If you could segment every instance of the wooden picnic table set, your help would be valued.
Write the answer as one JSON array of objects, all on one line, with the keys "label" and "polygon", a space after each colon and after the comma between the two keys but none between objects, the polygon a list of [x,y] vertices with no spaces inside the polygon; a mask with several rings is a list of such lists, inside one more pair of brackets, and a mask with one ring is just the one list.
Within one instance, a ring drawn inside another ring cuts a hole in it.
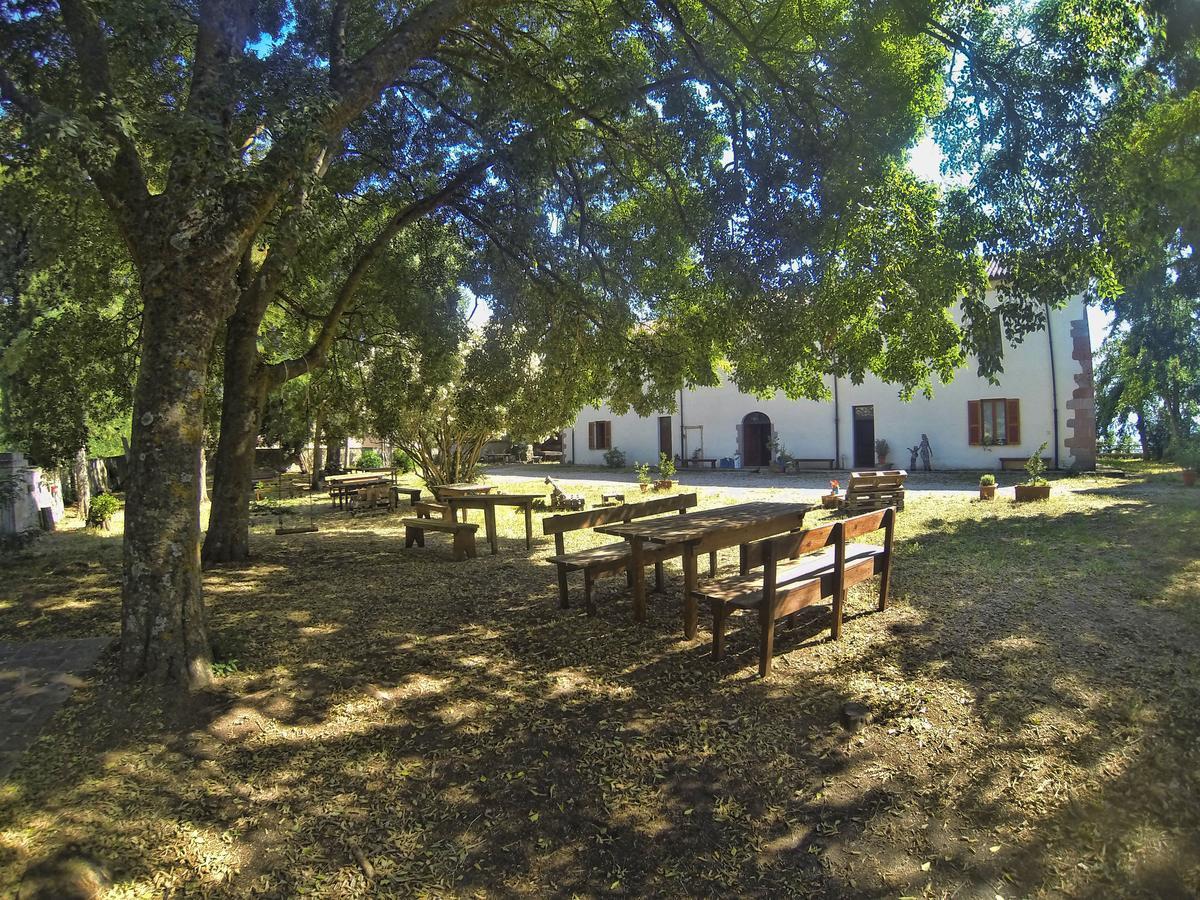
[{"label": "wooden picnic table set", "polygon": [[[560,607],[569,607],[568,572],[583,571],[586,611],[594,615],[593,586],[596,577],[624,573],[632,592],[634,621],[646,621],[645,566],[655,566],[656,590],[662,590],[662,564],[665,559],[680,558],[683,571],[683,631],[688,639],[696,637],[700,603],[707,603],[713,616],[713,657],[720,660],[725,650],[725,625],[731,615],[743,611],[757,613],[759,629],[759,673],[765,677],[772,668],[775,624],[820,601],[830,599],[832,639],[839,639],[848,589],[875,576],[880,577],[878,609],[886,609],[891,568],[895,510],[889,507],[815,528],[803,529],[804,518],[815,504],[759,501],[697,511],[695,493],[545,518],[544,533],[555,535],[557,553],[548,560],[558,567]],[[562,534],[586,528],[621,538],[622,542],[565,554]],[[717,578],[716,552],[739,547],[738,574]],[[854,539],[882,529],[883,545],[855,543]],[[698,559],[709,555],[709,581],[699,584]]]},{"label": "wooden picnic table set", "polygon": [[424,546],[424,533],[429,530],[450,533],[453,537],[453,555],[456,560],[476,557],[475,535],[479,525],[467,521],[467,510],[481,510],[484,515],[485,534],[492,554],[498,554],[498,534],[496,524],[496,508],[502,506],[523,510],[525,524],[526,550],[532,550],[532,511],[535,500],[542,498],[541,494],[496,493],[494,486],[481,483],[454,483],[433,487],[436,502],[416,502],[412,505],[417,517],[404,519],[406,547]]},{"label": "wooden picnic table set", "polygon": [[[555,554],[548,560],[558,568],[559,607],[570,606],[568,574],[582,571],[587,614],[595,615],[594,583],[606,575],[625,575],[632,597],[633,621],[643,624],[647,619],[646,567],[655,567],[655,591],[664,590],[664,561],[679,558],[683,575],[683,632],[688,639],[696,638],[701,603],[712,613],[712,655],[718,660],[724,655],[726,622],[737,612],[753,612],[758,620],[759,673],[765,677],[771,671],[776,623],[793,620],[803,608],[829,600],[831,639],[839,639],[849,588],[878,576],[878,610],[887,608],[896,508],[888,506],[806,530],[804,516],[818,506],[813,503],[758,501],[700,510],[695,492],[544,517],[543,533],[555,537]],[[532,549],[532,508],[539,495],[503,493],[484,483],[459,483],[433,486],[434,501],[413,498],[413,517],[403,519],[406,547],[424,546],[428,530],[452,535],[454,560],[476,557],[475,535],[480,525],[466,521],[468,510],[482,510],[486,537],[493,555],[498,552],[496,507],[514,507],[524,512],[527,551]],[[565,534],[590,529],[620,541],[566,553]],[[737,547],[738,573],[718,577],[717,552]],[[882,544],[859,543],[855,539],[882,530]],[[708,579],[701,584],[697,560],[708,555]]]}]

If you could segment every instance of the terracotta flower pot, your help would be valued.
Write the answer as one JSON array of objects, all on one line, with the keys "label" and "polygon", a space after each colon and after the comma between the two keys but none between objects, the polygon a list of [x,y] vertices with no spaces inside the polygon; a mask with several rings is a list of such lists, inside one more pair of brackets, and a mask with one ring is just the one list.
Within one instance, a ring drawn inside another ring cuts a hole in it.
[{"label": "terracotta flower pot", "polygon": [[1051,489],[1050,484],[1044,485],[1019,485],[1015,486],[1016,502],[1022,502],[1045,500],[1049,498]]},{"label": "terracotta flower pot", "polygon": [[1183,469],[1182,474],[1183,482],[1185,486],[1191,487],[1195,485],[1197,480],[1197,471],[1190,469]]},{"label": "terracotta flower pot", "polygon": [[979,490],[979,498],[982,500],[990,500],[994,499],[996,489],[996,485],[980,485]]},{"label": "terracotta flower pot", "polygon": [[672,489],[674,485],[673,480],[665,479],[655,481],[655,486],[656,490],[661,490],[663,491]]},{"label": "terracotta flower pot", "polygon": [[648,483],[639,483],[640,490],[644,493],[649,491],[651,485]]}]

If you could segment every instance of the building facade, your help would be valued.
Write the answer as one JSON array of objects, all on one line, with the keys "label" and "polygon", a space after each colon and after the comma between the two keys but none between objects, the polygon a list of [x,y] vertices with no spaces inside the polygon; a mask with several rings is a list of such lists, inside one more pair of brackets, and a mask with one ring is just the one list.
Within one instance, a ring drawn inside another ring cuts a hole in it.
[{"label": "building facade", "polygon": [[876,440],[883,439],[890,445],[889,461],[894,467],[909,468],[912,449],[927,435],[935,469],[994,470],[1027,458],[1045,441],[1052,468],[1090,471],[1096,464],[1096,426],[1091,344],[1086,307],[1081,297],[1050,313],[1047,327],[1026,336],[1016,347],[1005,347],[1004,370],[996,385],[975,374],[977,363],[970,359],[950,383],[935,381],[932,398],[900,399],[896,387],[870,377],[858,386],[846,380],[825,378],[832,399],[824,401],[791,400],[780,394],[765,400],[739,392],[731,383],[681,390],[675,410],[652,416],[616,415],[606,405],[585,408],[563,436],[565,462],[603,466],[606,451],[615,447],[624,452],[628,463],[658,461],[660,451],[686,460],[702,459],[749,468],[765,467],[783,451],[806,467],[876,468]]}]

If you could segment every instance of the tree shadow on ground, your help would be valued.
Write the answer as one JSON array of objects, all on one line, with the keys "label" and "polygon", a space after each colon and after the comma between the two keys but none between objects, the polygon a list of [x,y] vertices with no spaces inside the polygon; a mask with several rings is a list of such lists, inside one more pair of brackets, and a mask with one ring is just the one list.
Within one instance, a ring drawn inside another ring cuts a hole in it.
[{"label": "tree shadow on ground", "polygon": [[[544,540],[529,559],[522,538],[504,537],[500,554],[454,564],[444,543],[406,551],[395,522],[383,518],[308,535],[256,540],[259,555],[251,567],[207,574],[213,627],[239,666],[215,694],[163,709],[152,693],[120,685],[110,662],[3,797],[1,863],[9,873],[54,845],[77,842],[111,863],[125,883],[237,896],[256,890],[281,897],[312,889],[345,896],[432,893],[818,896],[892,896],[926,890],[1008,896],[1039,891],[1167,896],[1194,888],[1196,736],[1196,630],[1175,583],[1195,558],[1186,541],[1146,503],[1120,502],[1102,509],[1007,518],[902,518],[893,609],[873,615],[871,591],[856,592],[842,642],[827,642],[821,610],[780,636],[778,670],[769,681],[754,678],[754,641],[746,629],[732,631],[730,659],[711,663],[705,630],[695,643],[681,638],[677,568],[666,595],[651,597],[648,625],[634,626],[620,579],[602,582],[596,617],[557,609],[557,587]],[[842,730],[837,713],[848,699],[867,702],[875,721],[858,735]],[[1095,567],[1100,552],[1131,559],[1127,568]],[[56,828],[53,839],[27,836],[47,816]]]}]

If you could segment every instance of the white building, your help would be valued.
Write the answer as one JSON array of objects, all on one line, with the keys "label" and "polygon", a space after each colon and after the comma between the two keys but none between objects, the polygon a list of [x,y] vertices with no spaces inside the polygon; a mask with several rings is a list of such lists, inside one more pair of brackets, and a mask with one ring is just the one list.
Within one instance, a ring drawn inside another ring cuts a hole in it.
[{"label": "white building", "polygon": [[846,380],[826,378],[830,401],[789,400],[782,393],[765,400],[741,393],[731,384],[682,390],[675,410],[648,417],[615,414],[606,406],[585,408],[563,436],[565,462],[603,466],[605,451],[614,447],[624,451],[628,464],[658,461],[660,451],[686,460],[701,459],[756,468],[770,464],[772,443],[808,468],[876,468],[875,440],[884,438],[890,446],[889,462],[895,467],[909,468],[910,452],[926,434],[931,445],[934,468],[986,470],[1018,466],[1047,441],[1046,457],[1054,468],[1088,470],[1095,467],[1096,435],[1091,344],[1085,303],[1079,297],[1049,315],[1049,327],[1028,335],[1017,347],[1005,347],[1004,370],[995,386],[976,374],[977,363],[971,359],[949,384],[935,381],[932,400],[918,395],[905,403],[894,386],[870,377],[858,386]]}]

